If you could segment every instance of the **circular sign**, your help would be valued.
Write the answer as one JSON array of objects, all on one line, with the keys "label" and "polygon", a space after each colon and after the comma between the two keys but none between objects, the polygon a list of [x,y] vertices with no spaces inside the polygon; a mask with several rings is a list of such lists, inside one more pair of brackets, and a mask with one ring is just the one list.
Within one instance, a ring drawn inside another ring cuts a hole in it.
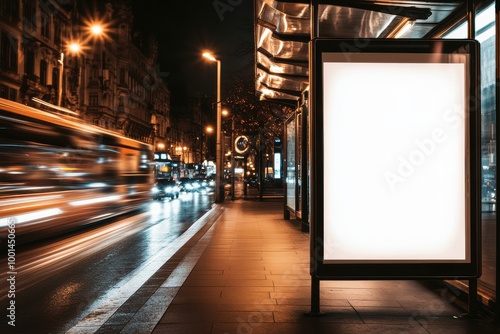
[{"label": "circular sign", "polygon": [[240,154],[244,154],[249,148],[249,141],[247,137],[245,136],[240,136],[238,137],[237,137],[234,144],[235,146],[235,151]]}]

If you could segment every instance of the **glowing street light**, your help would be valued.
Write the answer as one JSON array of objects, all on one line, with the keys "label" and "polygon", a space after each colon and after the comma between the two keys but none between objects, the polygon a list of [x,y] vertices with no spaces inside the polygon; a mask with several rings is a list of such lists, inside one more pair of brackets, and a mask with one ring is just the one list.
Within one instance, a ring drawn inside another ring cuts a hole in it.
[{"label": "glowing street light", "polygon": [[[57,105],[61,107],[62,99],[63,83],[64,61],[64,52],[61,52],[60,57],[58,61],[60,65],[59,80],[59,84],[58,101]],[[94,23],[89,26],[89,30],[91,34],[90,35],[94,37],[104,36],[104,26],[98,23]],[[68,52],[75,54],[81,53],[82,49],[82,43],[76,42],[72,42],[67,45]]]},{"label": "glowing street light", "polygon": [[224,197],[223,166],[223,158],[221,146],[222,137],[221,116],[222,112],[221,99],[221,61],[215,58],[212,54],[208,52],[204,52],[202,56],[209,60],[217,63],[217,125],[216,129],[217,133],[216,140],[216,178],[215,201],[217,203],[221,203],[224,201]]},{"label": "glowing street light", "polygon": [[71,53],[79,53],[81,50],[82,49],[80,44],[76,42],[73,42],[69,44],[68,48]]},{"label": "glowing street light", "polygon": [[90,27],[90,31],[91,31],[93,35],[102,35],[103,33],[103,26],[99,24],[94,24]]}]

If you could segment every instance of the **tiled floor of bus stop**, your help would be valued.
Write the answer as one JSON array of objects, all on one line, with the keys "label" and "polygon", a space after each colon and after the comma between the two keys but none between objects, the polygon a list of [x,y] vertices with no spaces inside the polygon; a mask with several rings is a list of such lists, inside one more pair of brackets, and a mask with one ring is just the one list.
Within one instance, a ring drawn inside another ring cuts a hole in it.
[{"label": "tiled floor of bus stop", "polygon": [[174,258],[161,269],[112,317],[96,333],[156,333],[236,334],[311,333],[393,333],[398,334],[421,333],[470,333],[479,334],[500,333],[500,327],[485,314],[474,317],[466,316],[466,305],[438,283],[430,281],[321,281],[321,310],[324,316],[314,317],[308,315],[311,309],[309,262],[309,234],[302,231],[297,223],[283,219],[283,201],[278,199],[256,200],[237,200],[217,204],[218,214]]}]

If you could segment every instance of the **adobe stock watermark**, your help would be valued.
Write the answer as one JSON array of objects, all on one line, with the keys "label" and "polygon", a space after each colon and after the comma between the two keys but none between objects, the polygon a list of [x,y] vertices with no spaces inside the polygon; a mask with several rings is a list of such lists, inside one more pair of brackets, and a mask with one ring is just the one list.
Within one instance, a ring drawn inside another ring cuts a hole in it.
[{"label": "adobe stock watermark", "polygon": [[[451,285],[441,289],[439,297],[437,297],[432,300],[424,307],[422,307],[412,313],[408,320],[408,324],[416,326],[420,326],[427,330],[430,323],[438,317],[444,314],[446,310],[446,305],[450,305],[456,302],[461,293],[461,291]],[[399,333],[402,334],[410,334],[406,330]]]},{"label": "adobe stock watermark", "polygon": [[226,12],[233,12],[236,6],[238,6],[243,3],[244,0],[213,0],[212,4],[221,22],[224,21],[224,16]]},{"label": "adobe stock watermark", "polygon": [[391,190],[395,192],[397,184],[405,182],[405,179],[411,176],[419,166],[423,165],[428,158],[435,152],[438,145],[443,143],[448,139],[442,128],[435,128],[432,132],[429,138],[425,138],[421,140],[417,139],[414,142],[416,148],[410,152],[408,156],[404,156],[400,155],[398,158],[399,165],[394,172],[389,171],[385,173],[385,178]]},{"label": "adobe stock watermark", "polygon": [[16,268],[16,230],[17,218],[7,218],[7,269],[8,267],[7,276],[7,280],[6,278],[8,288],[7,293],[8,302],[7,313],[7,322],[9,326],[15,327],[16,323],[16,277],[17,273]]},{"label": "adobe stock watermark", "polygon": [[413,142],[413,150],[404,155],[399,155],[397,165],[393,170],[387,171],[384,174],[384,178],[388,186],[393,193],[399,185],[405,182],[438,150],[439,146],[447,141],[448,137],[447,133],[444,129],[453,129],[458,127],[462,121],[463,118],[462,109],[455,106],[446,110],[443,115],[444,127],[437,127],[432,130],[428,136],[422,139],[417,137]]}]

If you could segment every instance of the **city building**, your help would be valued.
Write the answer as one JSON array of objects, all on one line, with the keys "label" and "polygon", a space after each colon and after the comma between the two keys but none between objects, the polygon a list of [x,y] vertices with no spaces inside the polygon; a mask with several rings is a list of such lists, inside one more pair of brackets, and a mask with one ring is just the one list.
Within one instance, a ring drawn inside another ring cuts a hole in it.
[{"label": "city building", "polygon": [[133,13],[125,1],[103,1],[95,13],[87,13],[82,9],[85,1],[27,0],[5,0],[0,7],[0,39],[0,97],[25,104],[44,108],[45,102],[72,110],[88,123],[119,132],[125,136],[157,146],[166,144],[172,124],[170,114],[170,91],[159,70],[157,44],[156,40],[133,30]]}]

